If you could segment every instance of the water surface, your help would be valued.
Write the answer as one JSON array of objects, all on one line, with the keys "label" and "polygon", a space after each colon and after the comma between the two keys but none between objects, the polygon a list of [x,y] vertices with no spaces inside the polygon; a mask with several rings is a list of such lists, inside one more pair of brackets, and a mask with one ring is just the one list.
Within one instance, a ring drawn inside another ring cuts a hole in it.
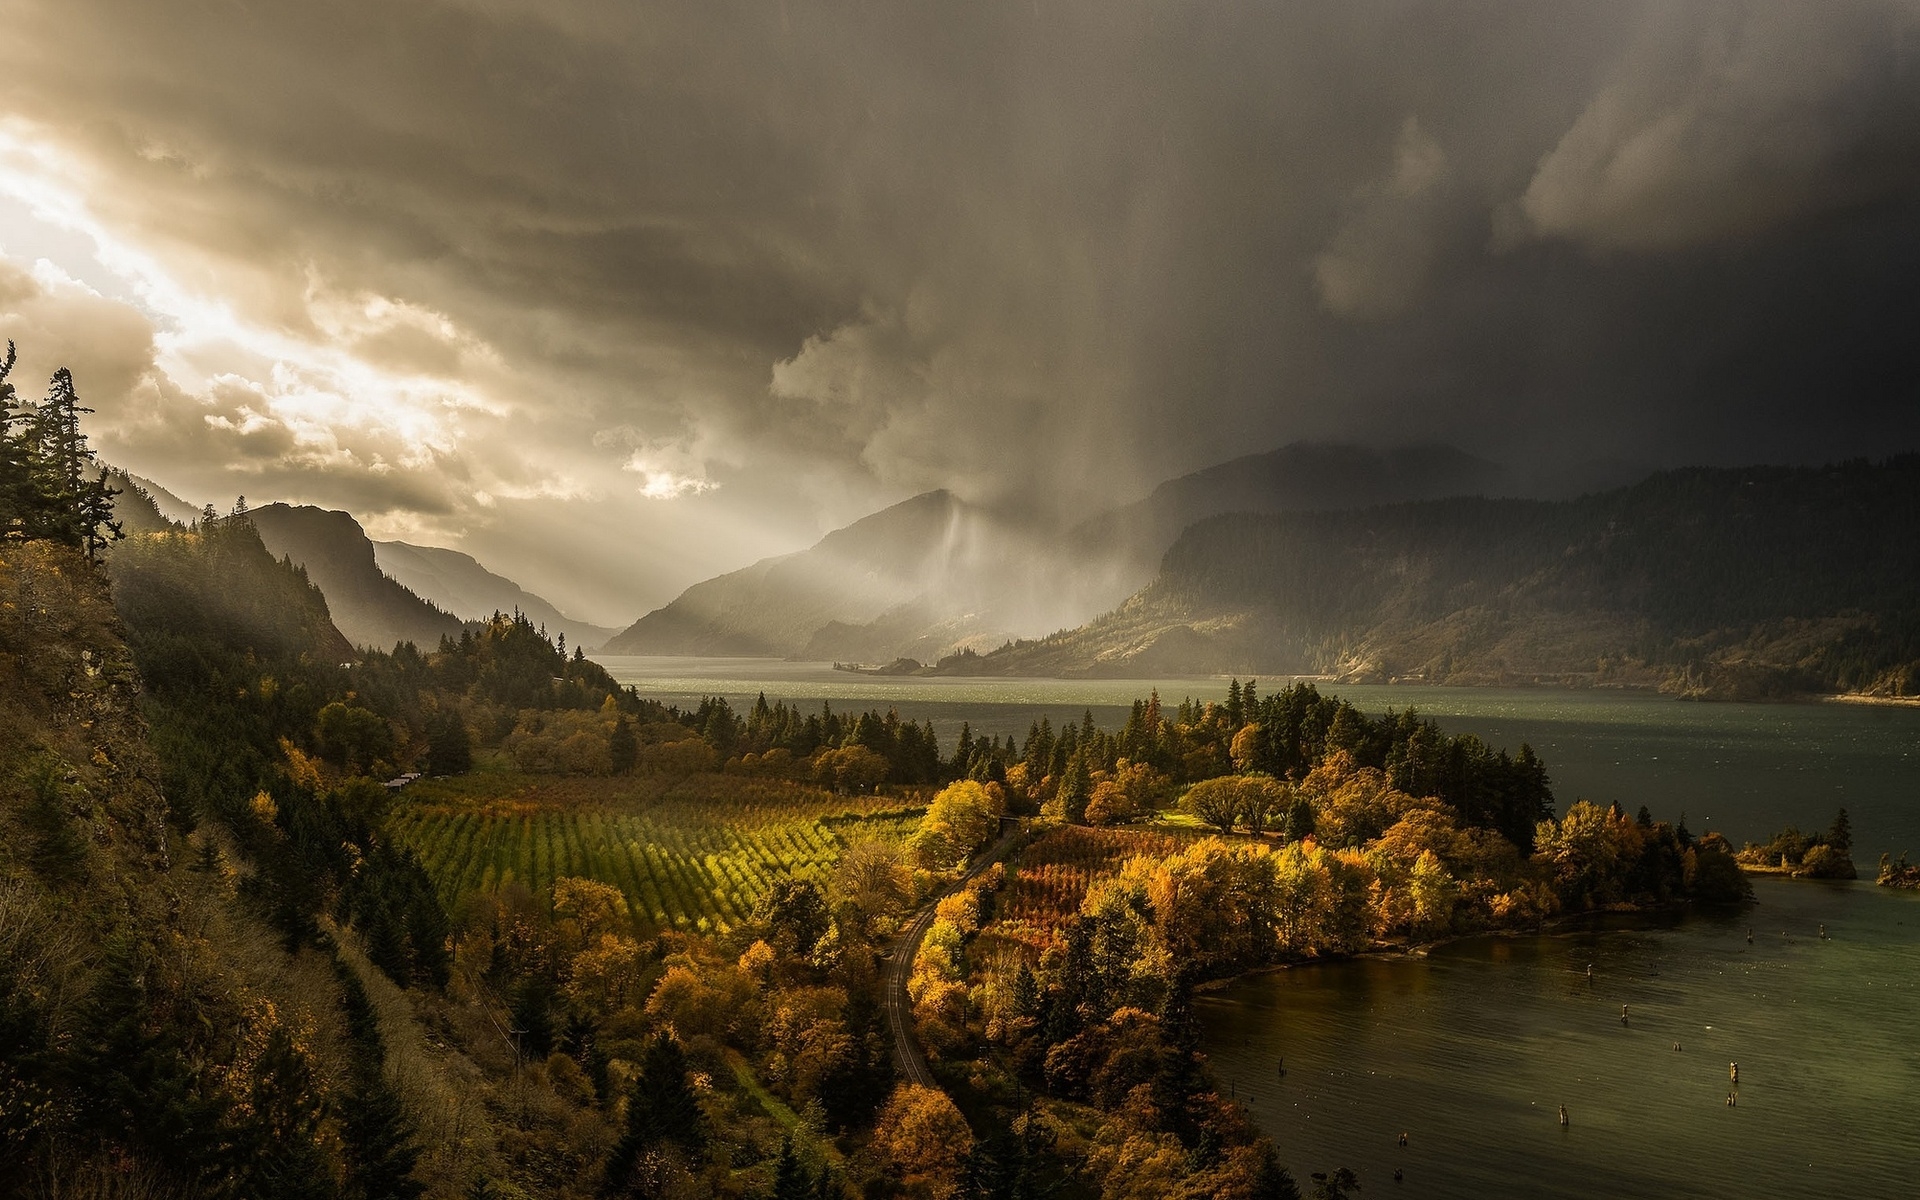
[{"label": "water surface", "polygon": [[[1732,915],[1693,917],[1667,928],[1473,940],[1437,948],[1429,957],[1354,961],[1294,969],[1240,981],[1198,1005],[1215,1073],[1271,1136],[1297,1178],[1344,1164],[1361,1174],[1365,1195],[1635,1197],[1913,1196],[1920,1193],[1920,1135],[1914,1131],[1912,1100],[1920,1086],[1920,895],[1877,888],[1762,879],[1756,908]],[[1738,1105],[1728,1108],[1729,1063],[1739,1062]],[[1571,1124],[1556,1123],[1563,1103]]]}]

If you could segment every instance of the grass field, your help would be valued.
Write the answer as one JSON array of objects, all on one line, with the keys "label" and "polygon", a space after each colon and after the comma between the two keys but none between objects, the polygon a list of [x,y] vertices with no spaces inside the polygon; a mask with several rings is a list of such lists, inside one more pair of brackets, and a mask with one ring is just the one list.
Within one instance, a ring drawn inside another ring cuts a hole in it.
[{"label": "grass field", "polygon": [[621,889],[639,927],[721,932],[746,918],[772,880],[781,876],[824,877],[849,843],[872,839],[904,840],[923,809],[898,796],[839,796],[807,785],[729,776],[573,778],[484,770],[451,779],[420,781],[407,789],[389,821],[394,836],[415,850],[449,907],[467,892],[519,882],[536,893],[565,875],[597,879]]}]

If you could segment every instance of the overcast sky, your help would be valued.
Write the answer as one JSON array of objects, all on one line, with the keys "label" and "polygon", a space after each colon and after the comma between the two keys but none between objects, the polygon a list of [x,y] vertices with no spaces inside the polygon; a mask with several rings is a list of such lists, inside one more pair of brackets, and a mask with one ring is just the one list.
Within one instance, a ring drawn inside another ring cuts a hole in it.
[{"label": "overcast sky", "polygon": [[933,487],[1051,517],[1140,496],[1165,477],[1297,439],[1441,440],[1516,463],[1802,461],[1920,449],[1920,1],[1856,3],[1130,3],[1125,0],[843,4],[511,0],[9,0],[0,28],[0,334],[20,342],[24,386],[71,364],[105,455],[197,502],[284,499],[350,509],[375,535],[462,548],[585,619],[624,624],[698,578],[798,546],[875,507]]}]

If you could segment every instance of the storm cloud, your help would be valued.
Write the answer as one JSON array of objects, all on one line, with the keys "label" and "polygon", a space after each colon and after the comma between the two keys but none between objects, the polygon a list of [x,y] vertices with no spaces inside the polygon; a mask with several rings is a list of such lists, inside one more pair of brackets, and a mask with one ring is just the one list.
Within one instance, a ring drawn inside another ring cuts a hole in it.
[{"label": "storm cloud", "polygon": [[882,504],[937,486],[1045,525],[1143,494],[1164,477],[1303,437],[1390,443],[1431,437],[1544,472],[1603,457],[1657,465],[1880,455],[1920,445],[1914,329],[1920,309],[1920,3],[1304,3],[651,4],[530,0],[250,2],[24,0],[9,6],[0,93],[0,334],[20,341],[27,371],[73,366],[107,455],[195,500],[282,499],[349,508],[376,534],[463,548],[586,619],[624,623],[696,579],[789,549]]}]

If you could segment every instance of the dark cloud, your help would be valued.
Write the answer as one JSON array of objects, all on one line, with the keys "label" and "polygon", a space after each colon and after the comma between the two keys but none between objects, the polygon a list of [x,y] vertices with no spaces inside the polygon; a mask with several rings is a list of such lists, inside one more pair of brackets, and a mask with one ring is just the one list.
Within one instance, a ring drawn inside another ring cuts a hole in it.
[{"label": "dark cloud", "polygon": [[[457,542],[602,622],[628,619],[694,579],[800,543],[881,503],[931,486],[1056,517],[1142,493],[1161,477],[1298,438],[1450,439],[1482,454],[1545,464],[1606,455],[1651,463],[1885,453],[1920,440],[1910,339],[1920,256],[1920,4],[1896,2],[1167,5],[1049,0],[957,5],[544,3],[531,0],[205,4],[34,0],[10,13],[1,170],[45,227],[0,234],[10,253],[59,253],[74,295],[14,304],[19,278],[52,297],[67,285],[19,272],[0,281],[10,335],[74,358],[131,466],[214,498],[233,491],[351,507],[382,535]],[[121,253],[69,262],[75,214],[44,191],[64,194]]]}]

